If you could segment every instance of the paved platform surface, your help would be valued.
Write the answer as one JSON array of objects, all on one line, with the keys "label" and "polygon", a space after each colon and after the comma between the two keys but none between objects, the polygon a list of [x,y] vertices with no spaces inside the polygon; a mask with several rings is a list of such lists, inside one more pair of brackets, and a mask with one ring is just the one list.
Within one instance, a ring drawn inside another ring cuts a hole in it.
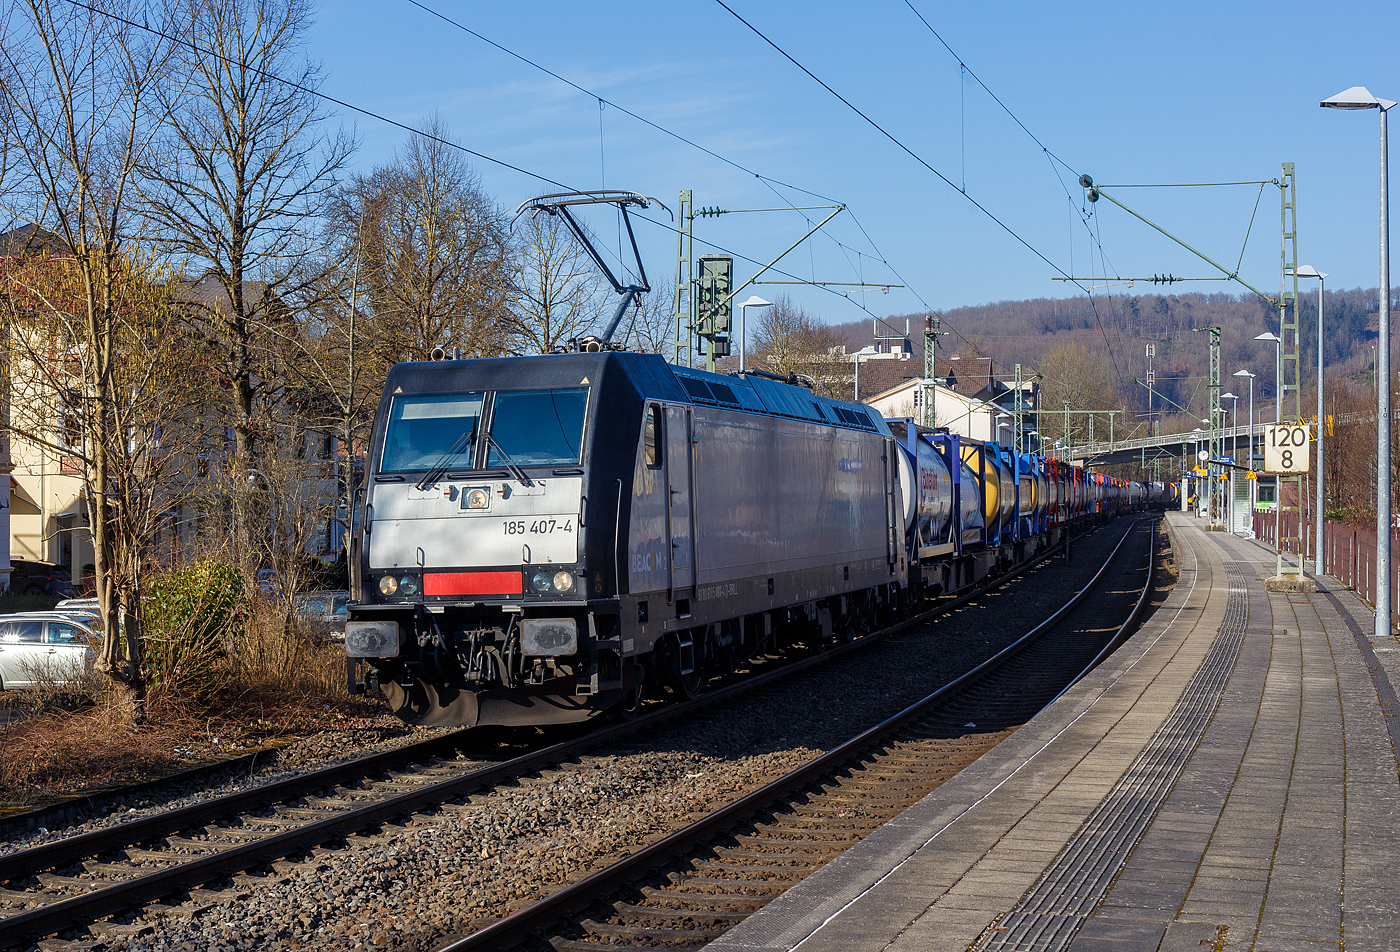
[{"label": "paved platform surface", "polygon": [[1400,949],[1400,772],[1396,757],[1400,644],[1371,644],[1372,611],[1333,579],[1322,579],[1318,594],[1266,594],[1263,580],[1274,573],[1274,555],[1257,543],[1206,531],[1188,514],[1168,513],[1179,580],[1166,602],[1112,658],[979,761],[707,948],[716,952],[834,952],[840,950],[1038,952],[1200,952],[1203,948],[1291,952]]}]

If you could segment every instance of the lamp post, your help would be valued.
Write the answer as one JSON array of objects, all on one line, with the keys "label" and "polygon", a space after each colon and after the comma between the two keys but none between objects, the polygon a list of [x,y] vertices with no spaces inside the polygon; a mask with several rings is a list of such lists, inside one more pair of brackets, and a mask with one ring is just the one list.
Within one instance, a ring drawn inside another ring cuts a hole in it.
[{"label": "lamp post", "polygon": [[1305,264],[1297,270],[1300,277],[1316,277],[1319,281],[1318,310],[1317,322],[1318,326],[1317,379],[1316,485],[1315,540],[1315,575],[1321,577],[1324,573],[1324,472],[1323,468],[1325,419],[1324,415],[1323,338],[1323,303],[1325,278],[1329,275]]},{"label": "lamp post", "polygon": [[[1241,370],[1234,373],[1234,377],[1249,378],[1249,411],[1247,464],[1249,471],[1253,471],[1254,450],[1253,446],[1255,421],[1254,416],[1253,389],[1255,374],[1247,370]],[[1249,497],[1251,520],[1255,504],[1255,485],[1258,479],[1250,480]]]},{"label": "lamp post", "polygon": [[1397,102],[1377,98],[1362,86],[1350,88],[1320,103],[1321,107],[1351,110],[1375,109],[1379,111],[1380,154],[1379,199],[1380,218],[1379,313],[1379,340],[1377,374],[1386,381],[1378,387],[1378,447],[1376,605],[1374,636],[1376,642],[1391,636],[1391,542],[1392,532],[1390,478],[1391,467],[1390,440],[1391,421],[1389,364],[1390,332],[1389,296],[1390,292],[1388,241],[1388,192],[1387,113]]},{"label": "lamp post", "polygon": [[739,370],[742,374],[745,369],[746,327],[746,308],[751,307],[767,307],[772,306],[772,302],[767,301],[753,294],[748,300],[740,303],[741,317],[740,324],[739,357]]},{"label": "lamp post", "polygon": [[1256,341],[1269,341],[1276,344],[1276,374],[1275,378],[1276,404],[1275,423],[1281,422],[1282,393],[1281,382],[1281,357],[1282,339],[1271,332],[1266,332],[1255,337]]},{"label": "lamp post", "polygon": [[[1199,456],[1201,445],[1201,435],[1206,432],[1199,427],[1195,427],[1191,432],[1193,439],[1193,456],[1192,465],[1193,471],[1199,468],[1200,463]],[[1191,507],[1193,514],[1199,516],[1200,510],[1200,498],[1201,480],[1199,476],[1194,476],[1196,487],[1196,503]]]}]

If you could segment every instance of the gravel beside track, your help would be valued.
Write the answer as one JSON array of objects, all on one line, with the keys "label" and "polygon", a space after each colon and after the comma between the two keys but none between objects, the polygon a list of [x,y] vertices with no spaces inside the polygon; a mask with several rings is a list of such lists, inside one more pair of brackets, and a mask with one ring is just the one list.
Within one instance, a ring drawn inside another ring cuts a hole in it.
[{"label": "gravel beside track", "polygon": [[251,767],[245,766],[187,780],[172,779],[130,793],[122,788],[92,791],[92,806],[72,811],[81,814],[73,819],[45,820],[42,826],[0,841],[0,855],[165,811],[199,801],[260,786],[371,753],[392,750],[419,742],[438,733],[433,729],[412,727],[386,718],[374,718],[356,726],[324,731],[282,745],[255,758]]},{"label": "gravel beside track", "polygon": [[[718,803],[759,786],[902,708],[993,654],[1052,612],[1096,570],[1131,522],[1124,519],[1075,543],[1072,562],[1057,558],[952,613],[661,730],[525,780],[380,830],[294,861],[282,861],[264,875],[241,875],[225,888],[197,890],[180,905],[146,907],[141,913],[41,944],[50,948],[135,949],[429,949],[513,910],[673,830]],[[234,789],[225,785],[188,794],[208,798]],[[274,771],[292,772],[280,759]]]}]

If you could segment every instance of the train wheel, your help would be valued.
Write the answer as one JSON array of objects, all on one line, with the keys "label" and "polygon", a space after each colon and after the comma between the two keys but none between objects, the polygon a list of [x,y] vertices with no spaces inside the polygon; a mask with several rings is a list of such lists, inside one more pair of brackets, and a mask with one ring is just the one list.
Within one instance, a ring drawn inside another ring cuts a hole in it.
[{"label": "train wheel", "polygon": [[613,713],[618,721],[626,723],[635,720],[641,710],[644,691],[644,681],[640,681],[613,709]]},{"label": "train wheel", "polygon": [[707,680],[702,672],[698,669],[688,674],[681,675],[675,686],[677,692],[684,700],[693,700],[704,694],[707,684]]}]

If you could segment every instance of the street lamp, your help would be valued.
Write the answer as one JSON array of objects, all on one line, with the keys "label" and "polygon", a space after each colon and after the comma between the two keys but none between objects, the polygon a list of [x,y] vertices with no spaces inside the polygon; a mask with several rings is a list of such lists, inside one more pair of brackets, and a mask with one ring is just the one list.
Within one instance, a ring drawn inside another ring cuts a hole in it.
[{"label": "street lamp", "polygon": [[[1255,374],[1247,370],[1241,370],[1235,372],[1232,376],[1249,379],[1249,413],[1247,466],[1250,471],[1254,471],[1254,452],[1253,445],[1255,420],[1254,416],[1253,389]],[[1250,480],[1250,506],[1251,520],[1255,504],[1255,486],[1256,480]]]},{"label": "street lamp", "polygon": [[755,295],[740,304],[741,310],[739,352],[739,371],[743,374],[745,367],[746,323],[746,308],[751,307],[769,307],[773,304]]},{"label": "street lamp", "polygon": [[1013,419],[1011,414],[1004,413],[997,413],[994,418],[995,424],[996,442],[1002,446],[1012,448],[1014,452],[1020,449],[1002,441],[1000,432],[1004,429],[1012,429],[1014,434],[1014,427],[1010,426]]},{"label": "street lamp", "polygon": [[1275,423],[1281,422],[1282,412],[1281,358],[1282,339],[1271,332],[1266,332],[1255,337],[1256,341],[1269,341],[1276,344],[1276,374],[1275,379],[1276,401],[1276,408]]},{"label": "street lamp", "polygon": [[1379,341],[1377,374],[1386,381],[1378,387],[1378,448],[1376,602],[1374,637],[1377,642],[1391,635],[1391,554],[1392,542],[1390,475],[1391,471],[1390,437],[1391,423],[1389,357],[1390,344],[1388,222],[1387,113],[1397,102],[1377,98],[1363,87],[1356,86],[1319,103],[1322,107],[1352,110],[1375,109],[1379,111],[1380,154],[1379,199],[1380,225],[1379,254]]},{"label": "street lamp", "polygon": [[1296,271],[1300,277],[1316,277],[1319,281],[1318,312],[1317,320],[1318,330],[1317,378],[1316,489],[1315,537],[1315,576],[1324,575],[1324,482],[1323,459],[1325,421],[1324,417],[1323,338],[1323,303],[1325,278],[1329,275],[1305,264]]}]

